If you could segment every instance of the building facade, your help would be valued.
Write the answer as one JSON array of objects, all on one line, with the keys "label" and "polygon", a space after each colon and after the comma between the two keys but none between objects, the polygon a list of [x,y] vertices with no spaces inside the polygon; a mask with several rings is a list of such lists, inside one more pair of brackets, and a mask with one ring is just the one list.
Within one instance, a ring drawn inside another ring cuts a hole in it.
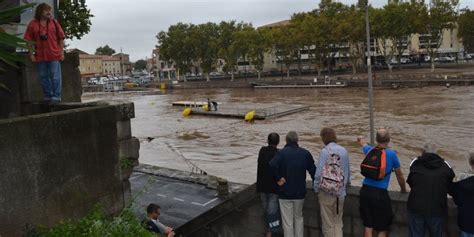
[{"label": "building facade", "polygon": [[126,75],[130,76],[132,73],[133,67],[132,69],[132,64],[130,61],[129,55],[127,54],[122,53],[118,53],[112,56],[119,59],[120,61],[120,74],[122,75]]},{"label": "building facade", "polygon": [[121,61],[119,58],[112,56],[102,56],[102,61],[103,75],[117,76],[122,75],[122,72]]}]

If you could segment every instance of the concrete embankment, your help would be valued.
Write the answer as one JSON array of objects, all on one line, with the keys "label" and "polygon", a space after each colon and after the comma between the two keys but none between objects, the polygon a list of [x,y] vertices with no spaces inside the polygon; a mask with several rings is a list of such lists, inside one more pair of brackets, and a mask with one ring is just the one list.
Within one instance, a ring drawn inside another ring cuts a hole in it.
[{"label": "concrete embankment", "polygon": [[[264,214],[262,209],[260,200],[256,193],[255,185],[251,185],[246,189],[218,205],[209,211],[180,227],[177,231],[181,236],[202,237],[216,236],[223,237],[235,237],[240,236],[253,237],[264,236],[265,231]],[[347,194],[344,205],[344,237],[359,237],[363,235],[363,224],[359,214],[359,197],[360,187],[348,187]],[[305,236],[318,237],[322,237],[320,212],[317,195],[314,194],[311,187],[311,183],[307,183],[308,192],[305,200],[304,209],[304,216]],[[408,194],[404,194],[397,192],[390,192],[395,217],[391,227],[390,236],[395,237],[404,237],[408,235],[407,210],[407,204]],[[444,236],[453,237],[459,236],[459,231],[457,225],[457,210],[451,199],[449,202],[449,215],[447,219],[446,227]]]},{"label": "concrete embankment", "polygon": [[22,236],[27,227],[34,227],[40,225],[48,227],[53,226],[65,220],[83,217],[99,203],[106,214],[118,213],[131,202],[131,194],[129,178],[134,166],[138,164],[139,140],[132,137],[130,119],[135,116],[133,103],[125,102],[96,102],[91,104],[73,103],[65,103],[53,106],[31,103],[22,106],[24,116],[0,120],[0,152],[1,156],[0,175],[0,236]]},{"label": "concrete embankment", "polygon": [[[255,79],[240,79],[233,81],[223,79],[219,80],[205,81],[195,81],[181,82],[177,84],[169,84],[167,88],[180,89],[204,89],[227,88],[252,88],[256,86],[263,88],[268,85],[268,89],[279,86],[286,89],[291,88],[314,88],[312,89],[335,87],[368,87],[367,75],[340,75],[330,76],[326,81],[323,76],[315,80],[316,76],[295,77],[280,79],[282,78],[263,78],[259,80]],[[466,73],[454,73],[422,74],[416,73],[412,74],[405,73],[401,74],[382,74],[374,76],[374,87],[381,87],[392,88],[415,87],[438,86],[466,86],[474,84],[474,74]]]}]

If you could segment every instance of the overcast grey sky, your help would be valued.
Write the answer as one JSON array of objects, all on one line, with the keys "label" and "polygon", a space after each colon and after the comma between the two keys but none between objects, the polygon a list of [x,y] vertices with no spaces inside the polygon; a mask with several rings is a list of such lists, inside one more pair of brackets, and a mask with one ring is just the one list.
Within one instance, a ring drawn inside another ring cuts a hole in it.
[{"label": "overcast grey sky", "polygon": [[[151,56],[151,51],[157,43],[155,36],[159,31],[166,30],[170,25],[180,22],[197,24],[207,22],[219,22],[223,20],[233,20],[251,22],[254,26],[258,26],[290,18],[293,13],[312,10],[319,4],[320,0],[86,0],[93,15],[90,33],[79,40],[69,42],[70,48],[78,48],[89,53],[94,53],[96,48],[107,44],[119,52],[122,47],[124,53],[129,53],[133,62]],[[460,0],[460,6],[474,8],[474,0]],[[388,0],[369,0],[374,6],[383,6]],[[345,3],[353,3],[357,0],[339,0]]]}]

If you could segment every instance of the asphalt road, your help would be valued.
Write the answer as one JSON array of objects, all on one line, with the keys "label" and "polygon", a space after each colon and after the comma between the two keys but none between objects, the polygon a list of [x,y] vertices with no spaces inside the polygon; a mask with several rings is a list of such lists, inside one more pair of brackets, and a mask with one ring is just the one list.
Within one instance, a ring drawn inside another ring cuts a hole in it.
[{"label": "asphalt road", "polygon": [[202,185],[179,180],[136,172],[134,172],[130,178],[132,194],[132,199],[134,199],[134,211],[141,219],[145,218],[146,212],[146,206],[150,203],[155,203],[161,206],[161,215],[159,219],[162,223],[175,229],[221,203],[223,199],[217,198],[215,190],[209,189]]}]

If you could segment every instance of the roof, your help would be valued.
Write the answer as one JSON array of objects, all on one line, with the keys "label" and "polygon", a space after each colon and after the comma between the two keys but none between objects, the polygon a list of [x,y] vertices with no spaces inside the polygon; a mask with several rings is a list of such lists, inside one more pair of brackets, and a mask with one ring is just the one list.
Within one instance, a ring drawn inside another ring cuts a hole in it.
[{"label": "roof", "polygon": [[79,58],[82,59],[102,59],[102,56],[98,55],[83,54],[79,54]]},{"label": "roof", "polygon": [[79,49],[75,48],[71,49],[66,49],[66,52],[69,53],[76,52],[80,54],[81,55],[88,55],[88,53]]},{"label": "roof", "polygon": [[120,59],[116,57],[112,56],[102,56],[104,55],[101,56],[103,61],[120,61]]},{"label": "roof", "polygon": [[285,26],[289,25],[290,21],[291,20],[284,20],[280,21],[268,24],[258,27],[258,28],[273,27]]}]

